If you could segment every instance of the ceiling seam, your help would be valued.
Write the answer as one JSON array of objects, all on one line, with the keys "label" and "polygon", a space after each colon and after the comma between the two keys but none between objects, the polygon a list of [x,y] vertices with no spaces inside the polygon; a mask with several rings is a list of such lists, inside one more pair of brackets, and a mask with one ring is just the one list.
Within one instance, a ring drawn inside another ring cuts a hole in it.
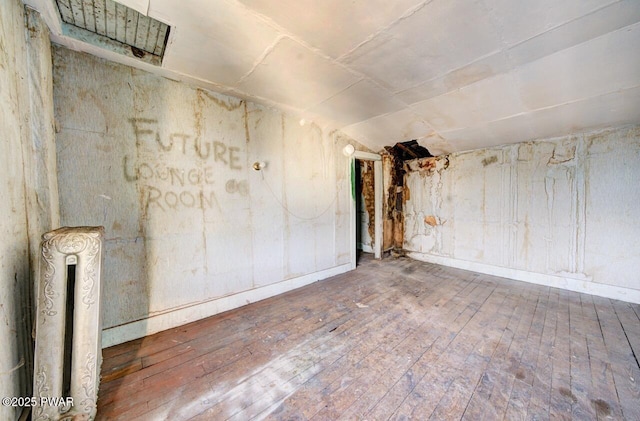
[{"label": "ceiling seam", "polygon": [[548,32],[550,32],[560,28],[568,24],[578,21],[596,13],[613,5],[621,2],[624,0],[615,0],[595,9],[587,13],[568,20],[549,28],[530,37],[526,39],[518,41],[512,45],[504,44],[507,45],[507,50],[510,50],[522,44],[532,40]]},{"label": "ceiling seam", "polygon": [[524,112],[514,114],[493,120],[483,122],[483,126],[468,126],[445,130],[442,131],[444,134],[461,130],[470,129],[474,129],[480,127],[484,127],[497,122],[503,121],[522,116],[524,116],[538,112],[578,103],[599,98],[616,93],[620,93],[640,88],[640,85],[637,85],[620,89],[574,100],[564,102],[560,104],[556,104],[538,108]]},{"label": "ceiling seam", "polygon": [[[426,120],[418,113],[408,105],[408,109],[391,112],[380,114],[376,116],[348,125],[342,126],[342,128],[347,128],[371,121],[378,118],[390,117],[394,115],[403,111],[408,110],[423,123],[424,123],[427,128],[431,130],[432,133],[436,133],[440,136],[439,132],[434,128],[432,127],[430,123]],[[427,137],[423,136],[421,137]]]},{"label": "ceiling seam", "polygon": [[[249,14],[265,23],[279,33],[279,37],[284,37],[288,38],[321,57],[336,64],[334,59],[326,54],[319,48],[315,47],[303,40],[293,33],[281,26],[270,18],[245,5],[245,4],[238,0],[232,0],[236,5],[243,9]],[[344,66],[339,66],[344,68]]]},{"label": "ceiling seam", "polygon": [[[576,43],[570,46],[538,58],[532,61],[529,61],[519,65],[530,63],[557,53],[568,50],[595,40],[616,32],[621,31],[631,26],[637,25],[640,21],[636,21],[627,25],[617,28],[590,38],[584,40]],[[616,3],[612,3],[602,8],[596,10],[588,14],[575,19],[573,19],[562,24],[552,28],[548,31],[542,32],[524,41],[516,43],[512,46],[508,47],[505,51],[506,52],[510,51],[517,47],[526,42],[534,39],[548,32],[558,29],[567,24],[575,22],[588,16],[599,11]]]},{"label": "ceiling seam", "polygon": [[[412,90],[424,85],[462,70],[467,67],[474,64],[493,56],[496,56],[504,50],[496,50],[498,51],[493,51],[470,62],[464,64],[445,73],[420,83],[398,91],[394,91],[393,94],[396,95]],[[408,106],[424,100],[427,100],[451,92],[458,90],[467,86],[470,86],[483,80],[488,79],[486,76],[485,78],[475,81],[466,85],[457,87],[457,88],[449,90],[441,94],[412,103],[411,104],[407,103]],[[493,74],[488,77],[491,77],[506,73],[504,71],[499,73]]]},{"label": "ceiling seam", "polygon": [[288,38],[288,35],[279,34],[275,39],[272,44],[266,47],[262,53],[254,62],[251,69],[244,74],[235,84],[241,84],[245,79],[253,74],[256,70],[273,51],[277,45],[284,39]]},{"label": "ceiling seam", "polygon": [[[488,16],[492,21],[497,30],[498,35],[503,46],[502,52],[504,52],[508,62],[509,66],[514,69],[518,66],[513,66],[510,52],[519,46],[525,43],[564,26],[570,23],[578,21],[609,7],[615,4],[620,3],[625,0],[614,0],[585,14],[563,22],[527,38],[528,39],[521,40],[511,45],[507,42],[505,40],[502,34],[504,30],[493,12],[493,10],[487,7],[484,1],[482,1]],[[540,59],[575,47],[599,38],[612,32],[615,32],[625,27],[631,26],[637,23],[637,22],[585,40],[577,43],[570,46],[538,58],[534,60],[519,64],[519,66],[536,61]]]},{"label": "ceiling seam", "polygon": [[358,79],[343,89],[342,89],[330,96],[325,98],[322,100],[302,110],[304,114],[311,111],[308,111],[322,104],[323,103],[332,99],[359,83],[363,81],[365,79]]},{"label": "ceiling seam", "polygon": [[427,0],[413,7],[408,9],[398,18],[368,37],[356,46],[347,52],[339,56],[335,61],[341,62],[351,54],[361,47],[367,44],[377,37],[382,33],[387,31],[401,21],[406,19],[412,16],[416,13],[421,10],[427,5],[434,0]]}]

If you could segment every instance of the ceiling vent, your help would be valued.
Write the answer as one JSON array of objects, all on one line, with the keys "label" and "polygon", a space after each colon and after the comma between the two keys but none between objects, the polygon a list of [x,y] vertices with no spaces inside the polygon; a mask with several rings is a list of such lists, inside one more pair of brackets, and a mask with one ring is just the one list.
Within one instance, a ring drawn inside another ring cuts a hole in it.
[{"label": "ceiling vent", "polygon": [[62,23],[62,27],[64,35],[122,54],[156,65],[160,65],[165,51],[170,29],[168,25],[143,15],[135,10],[111,0],[56,0]]}]

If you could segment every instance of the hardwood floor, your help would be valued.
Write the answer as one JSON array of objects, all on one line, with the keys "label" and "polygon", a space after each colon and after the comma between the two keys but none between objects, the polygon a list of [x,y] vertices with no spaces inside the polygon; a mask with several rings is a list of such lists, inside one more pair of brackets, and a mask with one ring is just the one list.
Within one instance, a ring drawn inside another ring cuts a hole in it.
[{"label": "hardwood floor", "polygon": [[105,350],[98,406],[98,419],[147,420],[245,420],[254,418],[275,420],[498,419],[640,419],[640,305],[554,289],[400,258],[377,261],[364,257],[355,271],[216,316]]}]

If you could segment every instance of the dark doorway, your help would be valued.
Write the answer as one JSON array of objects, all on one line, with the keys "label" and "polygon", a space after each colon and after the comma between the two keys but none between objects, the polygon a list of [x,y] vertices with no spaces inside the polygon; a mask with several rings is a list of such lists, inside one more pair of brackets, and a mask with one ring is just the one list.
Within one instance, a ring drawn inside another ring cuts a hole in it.
[{"label": "dark doorway", "polygon": [[356,265],[363,253],[374,254],[374,219],[375,209],[374,205],[375,201],[374,178],[374,161],[355,159],[355,165],[356,221]]}]

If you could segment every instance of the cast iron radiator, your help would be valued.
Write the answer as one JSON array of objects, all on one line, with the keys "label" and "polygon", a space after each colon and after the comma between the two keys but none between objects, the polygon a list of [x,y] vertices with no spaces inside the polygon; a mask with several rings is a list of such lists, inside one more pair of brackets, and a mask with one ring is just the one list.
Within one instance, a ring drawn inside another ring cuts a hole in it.
[{"label": "cast iron radiator", "polygon": [[95,419],[102,356],[101,349],[102,322],[101,317],[101,275],[104,227],[63,227],[43,235],[37,303],[34,373],[34,395],[33,420]]}]

